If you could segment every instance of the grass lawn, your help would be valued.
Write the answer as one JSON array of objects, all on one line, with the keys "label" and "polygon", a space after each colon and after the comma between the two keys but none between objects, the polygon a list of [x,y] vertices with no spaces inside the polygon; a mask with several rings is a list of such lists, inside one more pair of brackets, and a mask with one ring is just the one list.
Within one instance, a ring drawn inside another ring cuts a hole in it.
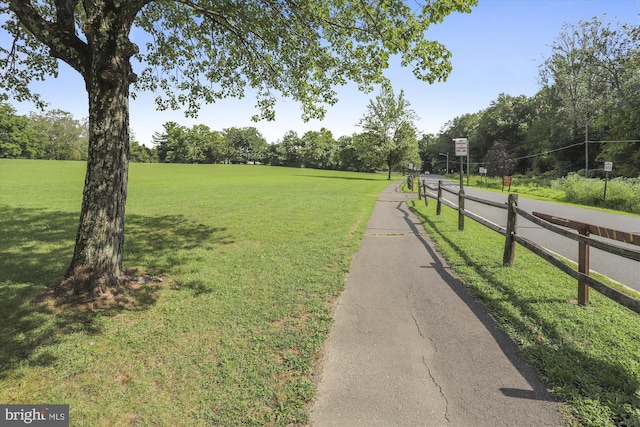
[{"label": "grass lawn", "polygon": [[567,420],[573,426],[640,426],[640,316],[593,291],[590,292],[590,306],[586,308],[576,305],[577,282],[520,245],[516,248],[515,266],[508,268],[502,267],[504,237],[467,218],[464,232],[458,231],[458,216],[456,211],[444,206],[440,217],[435,215],[436,203],[432,200],[426,208],[424,201],[409,201],[411,207],[424,224],[428,234],[456,273],[474,294],[485,304],[504,330],[518,343],[525,359],[538,370],[556,398],[561,402]]},{"label": "grass lawn", "polygon": [[307,421],[307,405],[314,395],[313,368],[331,324],[331,311],[379,192],[387,185],[386,175],[362,174],[257,166],[132,164],[130,171],[125,250],[125,266],[165,279],[148,286],[136,296],[135,307],[106,310],[63,310],[34,298],[63,275],[72,254],[84,180],[85,162],[0,160],[0,403],[69,403],[72,426],[167,425],[280,425],[303,424]]}]

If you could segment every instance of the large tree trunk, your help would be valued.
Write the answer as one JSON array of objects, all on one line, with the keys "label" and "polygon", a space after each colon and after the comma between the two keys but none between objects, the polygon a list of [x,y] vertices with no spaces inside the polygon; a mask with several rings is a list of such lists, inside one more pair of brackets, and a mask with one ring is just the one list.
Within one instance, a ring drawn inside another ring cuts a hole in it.
[{"label": "large tree trunk", "polygon": [[72,261],[66,273],[62,285],[67,288],[71,287],[77,293],[89,291],[95,294],[104,294],[108,287],[117,286],[124,278],[123,266],[125,205],[127,192],[129,147],[128,140],[128,103],[127,87],[115,90],[111,88],[98,90],[90,101],[90,139],[88,160],[80,219]]},{"label": "large tree trunk", "polygon": [[126,278],[123,266],[125,207],[127,192],[129,153],[129,87],[135,76],[132,71],[129,59],[135,47],[128,40],[125,33],[104,29],[99,19],[83,27],[88,39],[92,54],[90,71],[84,76],[89,98],[89,145],[88,160],[80,219],[72,261],[61,284],[57,288],[57,293],[89,293],[96,297],[109,296],[109,288],[117,287]]}]

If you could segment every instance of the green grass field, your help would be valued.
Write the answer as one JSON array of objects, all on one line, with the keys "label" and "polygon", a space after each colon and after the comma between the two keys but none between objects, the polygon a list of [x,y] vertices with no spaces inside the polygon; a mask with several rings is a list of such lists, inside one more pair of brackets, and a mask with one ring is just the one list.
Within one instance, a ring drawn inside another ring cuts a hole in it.
[{"label": "green grass field", "polygon": [[640,316],[593,291],[590,292],[590,306],[586,308],[577,305],[577,282],[522,246],[517,246],[514,266],[508,268],[502,267],[504,237],[467,218],[464,231],[458,231],[458,212],[443,205],[441,217],[435,214],[436,203],[432,200],[426,208],[423,201],[410,201],[412,209],[423,223],[438,250],[474,295],[484,303],[502,327],[520,347],[523,356],[542,376],[554,395],[561,402],[568,424],[574,426],[640,426]]},{"label": "green grass field", "polygon": [[379,191],[389,184],[384,175],[255,166],[131,164],[127,213],[125,266],[146,274],[164,277],[137,294],[134,308],[90,311],[61,310],[33,298],[62,277],[71,258],[82,194],[85,166],[83,162],[0,160],[0,403],[69,403],[72,426],[186,425],[279,425],[304,424],[307,420],[307,405],[314,395],[313,368],[331,324],[331,311]]}]

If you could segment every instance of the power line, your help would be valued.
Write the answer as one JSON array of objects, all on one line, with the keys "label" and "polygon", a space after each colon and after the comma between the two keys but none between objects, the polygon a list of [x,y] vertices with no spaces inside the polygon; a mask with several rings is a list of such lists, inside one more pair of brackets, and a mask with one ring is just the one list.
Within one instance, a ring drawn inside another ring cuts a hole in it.
[{"label": "power line", "polygon": [[[563,150],[582,145],[584,145],[585,141],[581,141],[583,142],[576,143],[566,146],[560,147],[555,149],[549,150],[539,153],[521,157],[513,158],[514,161],[527,159],[545,155],[551,153]],[[640,143],[640,140],[621,140],[599,141],[593,141],[589,140],[585,142],[587,143]],[[474,162],[473,165],[482,165],[487,162]]]},{"label": "power line", "polygon": [[582,145],[585,143],[583,142],[578,142],[580,143],[576,143],[566,146],[555,149],[549,150],[539,153],[531,155],[515,158],[511,159],[514,160],[521,160],[540,156],[555,152]]},{"label": "power line", "polygon": [[[539,153],[521,157],[510,159],[515,161],[520,160],[542,156],[551,153],[563,150],[584,144],[584,142],[578,142],[580,143],[576,143],[566,146],[560,147],[555,149],[549,150]],[[474,165],[482,165],[486,163],[487,162],[475,162]]]},{"label": "power line", "polygon": [[636,143],[640,142],[640,140],[620,140],[602,141],[592,141],[590,140],[585,142],[590,143]]}]

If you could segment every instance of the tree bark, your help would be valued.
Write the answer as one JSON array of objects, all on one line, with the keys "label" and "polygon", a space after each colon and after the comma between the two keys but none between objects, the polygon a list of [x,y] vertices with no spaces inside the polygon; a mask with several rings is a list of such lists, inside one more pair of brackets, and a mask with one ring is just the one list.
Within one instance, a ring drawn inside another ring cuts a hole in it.
[{"label": "tree bark", "polygon": [[[123,265],[125,221],[125,208],[127,193],[129,157],[129,90],[131,82],[135,80],[129,59],[136,49],[127,39],[127,32],[117,31],[112,28],[105,28],[105,22],[98,13],[94,21],[89,16],[83,28],[89,42],[91,54],[90,69],[84,76],[89,100],[89,145],[88,160],[79,225],[72,261],[62,281],[56,290],[56,294],[87,293],[97,297],[109,296],[109,288],[118,287],[126,277]],[[116,20],[110,25],[123,25]]]}]

